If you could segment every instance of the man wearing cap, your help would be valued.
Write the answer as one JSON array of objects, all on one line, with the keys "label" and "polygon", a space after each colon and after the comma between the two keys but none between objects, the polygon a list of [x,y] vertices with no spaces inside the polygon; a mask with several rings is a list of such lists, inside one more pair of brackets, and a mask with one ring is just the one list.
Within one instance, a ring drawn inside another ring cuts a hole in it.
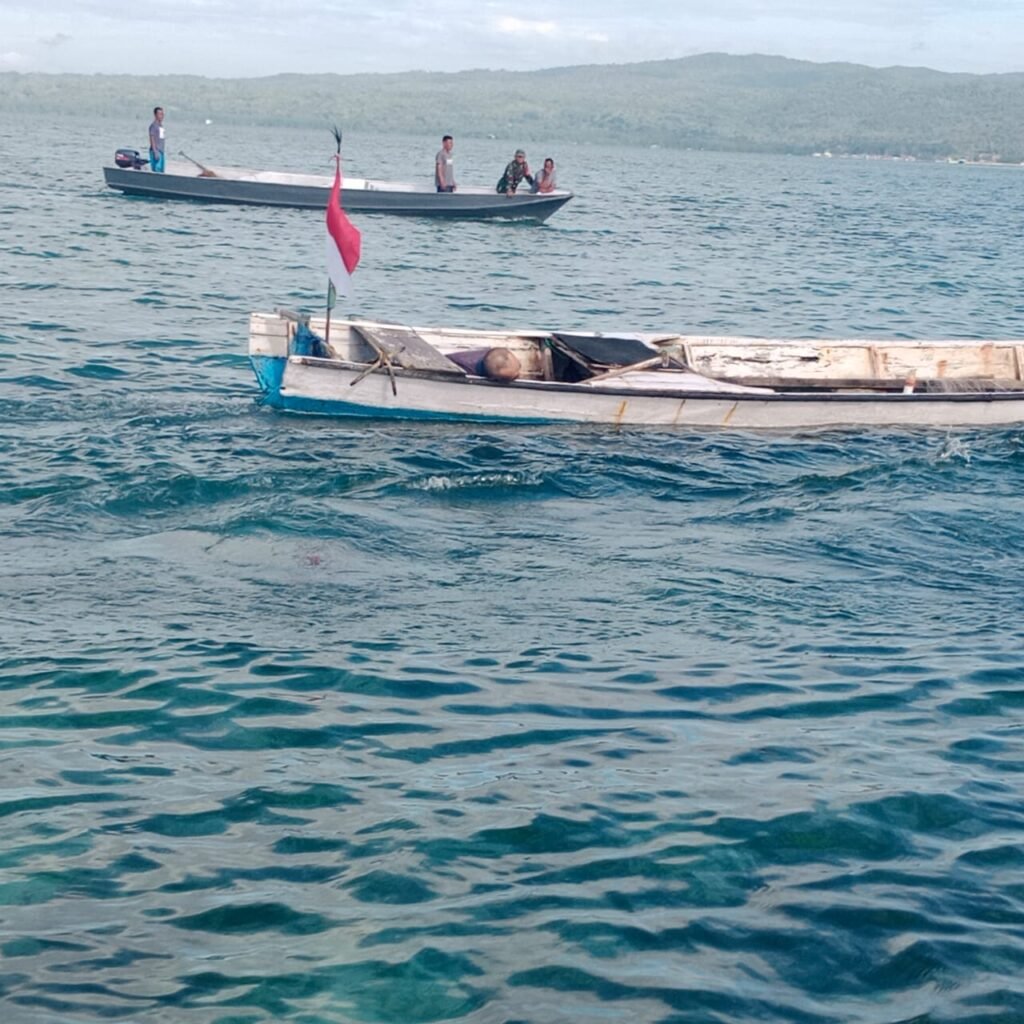
[{"label": "man wearing cap", "polygon": [[506,167],[501,178],[497,184],[496,191],[509,196],[513,195],[523,180],[532,185],[534,180],[529,170],[525,152],[521,149],[517,149],[513,159]]}]

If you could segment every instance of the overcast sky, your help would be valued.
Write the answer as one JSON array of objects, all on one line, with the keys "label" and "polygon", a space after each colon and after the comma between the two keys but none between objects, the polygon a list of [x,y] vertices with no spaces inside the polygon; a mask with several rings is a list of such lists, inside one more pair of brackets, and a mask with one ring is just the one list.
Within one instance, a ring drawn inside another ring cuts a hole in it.
[{"label": "overcast sky", "polygon": [[248,77],[290,72],[389,72],[411,70],[455,71],[473,68],[531,69],[593,63],[617,63],[681,57],[706,52],[774,54],[815,61],[848,61],[876,66],[913,65],[948,71],[999,72],[1024,70],[1024,0],[603,0],[525,0],[515,3],[480,0],[107,0],[0,0],[0,70],[95,73],[194,74],[216,77]]}]

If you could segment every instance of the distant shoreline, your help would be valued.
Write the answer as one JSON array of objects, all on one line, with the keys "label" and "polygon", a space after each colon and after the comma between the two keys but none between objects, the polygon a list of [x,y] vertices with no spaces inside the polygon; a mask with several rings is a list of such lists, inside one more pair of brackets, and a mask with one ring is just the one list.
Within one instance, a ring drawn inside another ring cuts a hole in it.
[{"label": "distant shoreline", "polygon": [[638,64],[576,66],[532,72],[476,71],[467,72],[334,75],[281,75],[258,79],[212,79],[190,76],[0,74],[0,112],[38,114],[123,116],[127,106],[144,110],[159,101],[173,116],[230,125],[320,127],[342,120],[346,129],[388,134],[417,133],[440,121],[455,135],[641,146],[711,151],[947,161],[984,165],[1015,165],[1024,161],[1024,73],[988,75],[952,74],[921,68],[878,68],[849,64],[819,64],[776,57],[705,54],[682,59]]}]

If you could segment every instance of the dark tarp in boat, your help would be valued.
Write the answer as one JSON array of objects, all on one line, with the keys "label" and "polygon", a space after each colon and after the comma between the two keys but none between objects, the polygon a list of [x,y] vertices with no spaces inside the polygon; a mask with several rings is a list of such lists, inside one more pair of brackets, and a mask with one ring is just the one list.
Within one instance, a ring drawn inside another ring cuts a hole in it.
[{"label": "dark tarp in boat", "polygon": [[574,357],[595,368],[632,365],[656,357],[659,353],[658,349],[635,338],[616,338],[616,337],[555,333],[550,336],[556,348],[565,354]]}]

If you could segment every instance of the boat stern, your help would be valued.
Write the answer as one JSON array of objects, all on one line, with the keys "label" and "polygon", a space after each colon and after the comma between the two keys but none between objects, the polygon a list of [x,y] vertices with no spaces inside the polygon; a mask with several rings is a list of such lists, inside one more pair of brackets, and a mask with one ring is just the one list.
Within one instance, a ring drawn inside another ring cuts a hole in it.
[{"label": "boat stern", "polygon": [[289,354],[298,322],[278,314],[252,313],[250,317],[249,334],[249,360],[262,394],[262,401],[272,406],[280,406],[282,385]]},{"label": "boat stern", "polygon": [[287,358],[250,355],[250,362],[262,394],[262,401],[273,407],[280,406],[281,390],[285,369],[287,365]]}]

